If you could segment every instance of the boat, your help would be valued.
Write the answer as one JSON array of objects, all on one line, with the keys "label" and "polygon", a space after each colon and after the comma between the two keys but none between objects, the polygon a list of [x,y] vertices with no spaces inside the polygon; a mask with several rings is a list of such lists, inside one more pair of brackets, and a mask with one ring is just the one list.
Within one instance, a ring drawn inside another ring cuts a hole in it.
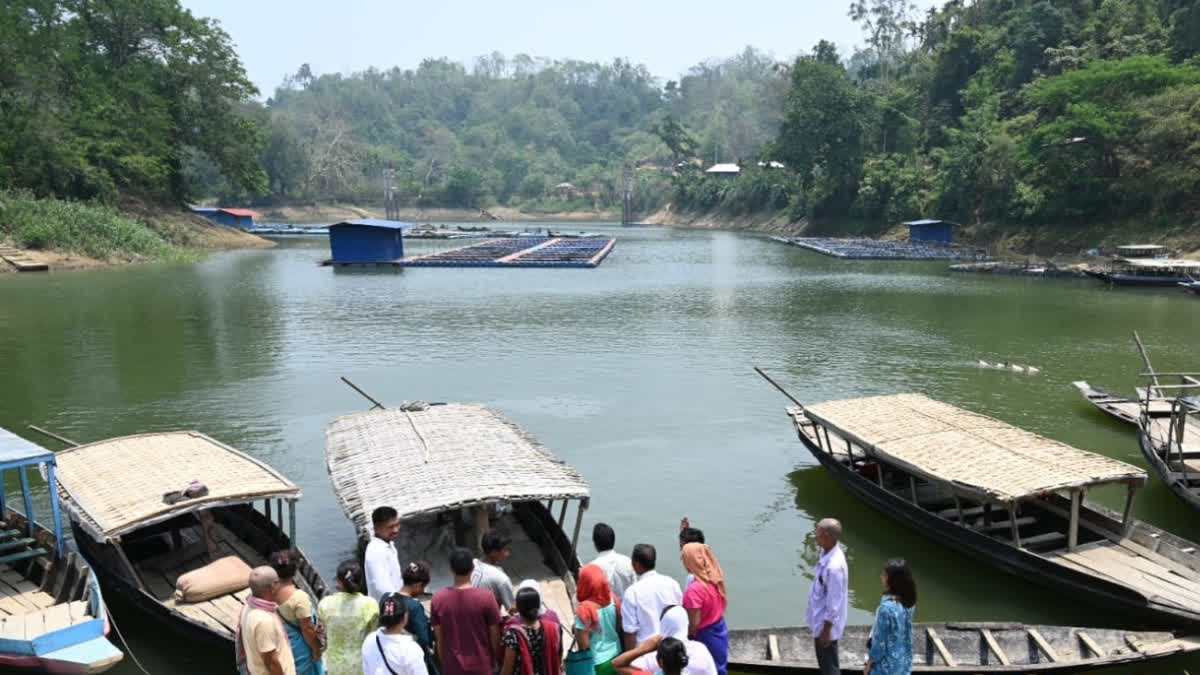
[{"label": "boat", "polygon": [[0,488],[0,511],[3,515],[0,536],[0,672],[41,672],[71,674],[100,673],[110,669],[123,659],[123,654],[107,638],[109,624],[101,590],[96,577],[85,560],[65,546],[59,501],[54,490],[48,490],[53,530],[34,521],[33,495],[26,469],[36,466],[44,470],[49,481],[53,482],[56,458],[52,452],[0,427],[0,486],[15,472],[20,485],[25,515],[5,504],[4,491]]},{"label": "boat", "polygon": [[1117,253],[1108,266],[1100,269],[1084,269],[1085,274],[1106,283],[1117,285],[1144,286],[1174,286],[1191,280],[1194,275],[1200,274],[1200,261],[1170,258],[1165,247],[1158,245],[1126,245],[1118,247]]},{"label": "boat", "polygon": [[[1072,673],[1123,664],[1145,664],[1153,660],[1200,651],[1200,636],[1177,637],[1171,632],[1148,632],[1113,629],[989,622],[914,623],[913,673],[991,673],[1051,674]],[[812,635],[808,627],[773,628],[729,630],[729,663],[730,671],[787,675],[818,675]],[[853,625],[846,627],[838,645],[840,662],[844,668],[859,672],[867,659],[867,641],[871,626]]]},{"label": "boat", "polygon": [[[788,411],[803,444],[838,483],[870,506],[950,548],[1093,605],[1121,611],[1127,620],[1173,627],[1200,624],[1200,545],[1130,517],[1135,491],[1145,483],[1147,473],[1131,465],[1054,441],[997,420],[913,393],[826,402],[810,407],[799,403]],[[1121,514],[1082,499],[1087,490],[1103,486],[1123,486],[1126,490],[1125,511]]]},{"label": "boat", "polygon": [[1179,282],[1179,285],[1185,290],[1195,294],[1200,294],[1200,281],[1188,278],[1190,279],[1185,282]]},{"label": "boat", "polygon": [[[183,574],[201,568],[220,557],[237,556],[251,568],[262,565],[273,551],[295,549],[295,504],[300,495],[300,488],[266,464],[197,431],[178,431],[127,436],[70,447],[57,453],[59,491],[78,548],[99,570],[101,580],[153,620],[186,638],[230,649],[243,603],[249,592],[247,587],[199,602],[176,600],[176,581]],[[326,584],[300,551],[295,583],[317,601],[326,594]],[[205,487],[196,497],[184,489],[197,480]]]},{"label": "boat", "polygon": [[[583,514],[589,503],[589,486],[577,472],[496,410],[479,404],[447,403],[383,407],[338,417],[326,427],[326,463],[337,500],[355,527],[361,547],[366,545],[373,533],[371,512],[384,505],[395,508],[403,524],[395,544],[402,564],[418,559],[432,563],[431,590],[451,585],[448,556],[455,546],[462,546],[478,552],[478,540],[489,527],[502,529],[512,538],[511,554],[503,567],[515,584],[527,578],[538,581],[543,601],[561,617],[573,616],[576,575],[580,565],[576,552]],[[571,537],[562,528],[571,502],[577,504]]]}]

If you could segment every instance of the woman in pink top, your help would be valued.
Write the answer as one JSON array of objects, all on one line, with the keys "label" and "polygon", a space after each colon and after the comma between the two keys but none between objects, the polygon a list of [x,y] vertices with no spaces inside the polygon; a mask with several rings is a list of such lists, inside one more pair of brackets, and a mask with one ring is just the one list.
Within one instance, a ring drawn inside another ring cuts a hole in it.
[{"label": "woman in pink top", "polygon": [[688,615],[688,635],[706,646],[712,657],[719,675],[727,675],[728,633],[724,615],[727,604],[727,597],[723,571],[708,545],[699,543],[688,543],[683,546],[681,555],[684,568],[695,578],[683,593],[682,604]]}]

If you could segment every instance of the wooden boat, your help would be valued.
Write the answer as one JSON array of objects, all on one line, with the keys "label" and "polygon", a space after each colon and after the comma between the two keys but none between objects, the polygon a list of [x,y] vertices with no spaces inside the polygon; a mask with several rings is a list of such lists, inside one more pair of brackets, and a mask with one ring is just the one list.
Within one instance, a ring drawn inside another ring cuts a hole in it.
[{"label": "wooden boat", "polygon": [[1115,258],[1108,268],[1104,269],[1084,271],[1089,275],[1108,284],[1134,286],[1175,286],[1180,283],[1188,281],[1193,275],[1200,274],[1200,261],[1183,259],[1157,258]]},{"label": "wooden boat", "polygon": [[[50,490],[49,498],[53,529],[48,529],[4,503],[4,491],[0,488],[0,511],[4,516],[0,526],[0,672],[43,672],[73,674],[104,672],[120,662],[124,655],[107,639],[109,624],[99,584],[86,561],[65,547],[57,494]],[[20,483],[25,514],[34,514],[33,497],[26,468],[41,465],[53,482],[55,459],[54,453],[0,428],[0,485],[15,472]]]},{"label": "wooden boat", "polygon": [[[1171,633],[1006,623],[949,622],[914,624],[914,646],[913,673],[1026,673],[1049,674],[1072,673],[1121,664],[1144,664],[1154,660],[1200,650],[1200,637],[1177,637]],[[806,626],[729,631],[729,668],[735,671],[794,675],[818,673],[811,632]],[[839,643],[840,661],[844,669],[860,672],[867,658],[867,640],[871,626],[847,626]]]},{"label": "wooden boat", "polygon": [[[449,552],[458,545],[477,551],[479,538],[488,527],[500,528],[512,537],[511,555],[503,566],[514,585],[527,578],[538,581],[544,602],[562,618],[573,615],[576,573],[580,567],[576,552],[582,516],[589,503],[588,484],[570,467],[494,409],[479,405],[450,403],[401,408],[381,408],[337,418],[326,427],[326,460],[334,491],[347,517],[353,522],[363,547],[373,535],[371,512],[380,505],[397,509],[403,525],[395,543],[402,565],[417,559],[432,563],[430,590],[450,586]],[[571,501],[579,503],[570,539],[562,525]],[[557,519],[551,511],[558,505]]]},{"label": "wooden boat", "polygon": [[[300,496],[300,488],[267,465],[197,431],[183,431],[129,436],[71,447],[58,453],[60,493],[79,549],[99,568],[102,580],[143,612],[184,637],[230,648],[248,588],[201,602],[184,602],[175,598],[176,580],[183,574],[206,565],[216,558],[235,554],[251,567],[262,565],[273,551],[295,549],[295,502]],[[301,552],[296,584],[316,600],[326,595],[326,585]],[[167,504],[166,494],[179,491],[196,479],[207,487],[206,494]],[[253,505],[261,500],[262,512]]]},{"label": "wooden boat", "polygon": [[[830,402],[788,409],[802,442],[838,482],[869,505],[943,544],[1030,580],[1076,596],[1095,605],[1121,609],[1130,620],[1174,626],[1200,623],[1200,545],[1130,517],[1135,489],[1145,482],[1146,473],[1128,464],[1077,449],[978,414],[914,393]],[[1083,500],[1085,490],[1104,485],[1124,485],[1128,491],[1123,515]]]}]

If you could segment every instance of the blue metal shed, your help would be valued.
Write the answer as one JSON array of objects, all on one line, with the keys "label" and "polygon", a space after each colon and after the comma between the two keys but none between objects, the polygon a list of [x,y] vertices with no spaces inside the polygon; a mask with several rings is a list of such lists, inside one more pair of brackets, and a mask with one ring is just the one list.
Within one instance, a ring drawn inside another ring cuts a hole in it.
[{"label": "blue metal shed", "polygon": [[233,208],[207,207],[192,207],[192,212],[229,227],[236,227],[246,229],[254,226],[254,218],[262,216],[251,209]]},{"label": "blue metal shed", "polygon": [[412,223],[378,219],[359,219],[340,222],[329,226],[329,238],[333,263],[370,263],[394,261],[404,256],[402,230],[413,227]]},{"label": "blue metal shed", "polygon": [[904,223],[909,226],[910,233],[909,242],[914,243],[931,242],[944,244],[948,245],[952,243],[952,228],[956,225],[948,220],[923,220],[911,221]]}]

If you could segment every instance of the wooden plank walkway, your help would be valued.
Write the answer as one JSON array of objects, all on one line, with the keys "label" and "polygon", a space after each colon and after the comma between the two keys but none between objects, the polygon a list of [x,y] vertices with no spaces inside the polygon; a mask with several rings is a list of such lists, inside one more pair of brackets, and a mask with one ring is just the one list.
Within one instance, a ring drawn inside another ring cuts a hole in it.
[{"label": "wooden plank walkway", "polygon": [[47,263],[36,261],[30,258],[21,250],[8,246],[0,246],[0,258],[20,272],[37,271],[47,271],[49,268]]}]

